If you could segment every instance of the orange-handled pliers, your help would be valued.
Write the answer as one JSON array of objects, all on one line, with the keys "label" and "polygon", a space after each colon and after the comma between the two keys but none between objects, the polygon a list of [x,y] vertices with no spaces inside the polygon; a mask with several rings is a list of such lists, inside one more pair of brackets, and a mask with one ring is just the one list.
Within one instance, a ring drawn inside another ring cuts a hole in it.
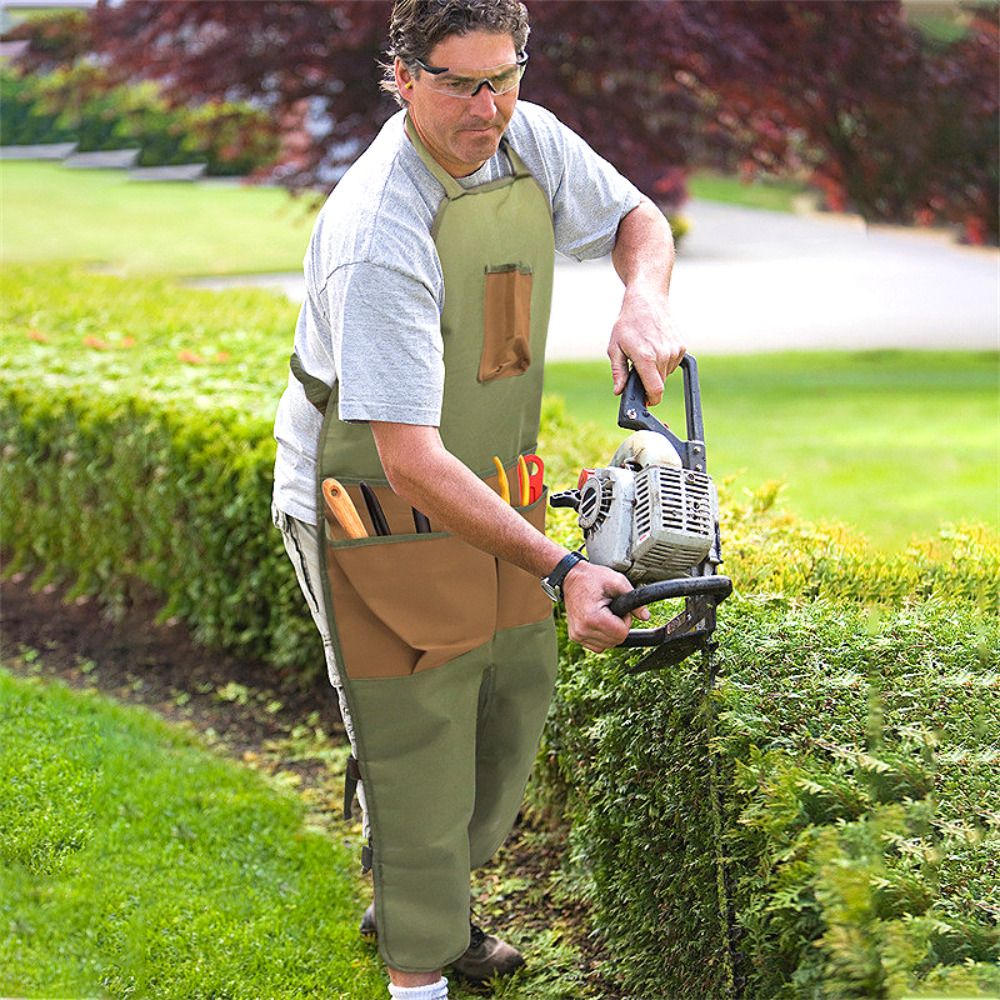
[{"label": "orange-handled pliers", "polygon": [[541,498],[544,486],[544,463],[536,454],[528,454],[523,456],[519,456],[518,463],[521,494],[521,504],[525,506]]}]

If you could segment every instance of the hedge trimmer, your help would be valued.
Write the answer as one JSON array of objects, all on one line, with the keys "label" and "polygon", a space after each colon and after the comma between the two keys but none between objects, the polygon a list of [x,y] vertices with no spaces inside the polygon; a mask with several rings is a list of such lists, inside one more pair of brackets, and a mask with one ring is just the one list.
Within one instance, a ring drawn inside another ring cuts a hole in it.
[{"label": "hedge trimmer", "polygon": [[582,470],[577,489],[559,492],[550,497],[550,506],[575,508],[590,562],[621,571],[636,589],[613,600],[609,609],[620,617],[641,606],[673,598],[685,598],[685,610],[659,628],[631,630],[622,647],[653,647],[652,651],[631,666],[630,673],[676,665],[697,650],[708,648],[716,623],[716,606],[733,591],[730,579],[716,573],[721,563],[717,492],[708,474],[696,360],[688,354],[682,361],[687,437],[682,441],[648,411],[639,372],[631,370],[621,399],[618,426],[634,431],[616,451],[608,467]]}]

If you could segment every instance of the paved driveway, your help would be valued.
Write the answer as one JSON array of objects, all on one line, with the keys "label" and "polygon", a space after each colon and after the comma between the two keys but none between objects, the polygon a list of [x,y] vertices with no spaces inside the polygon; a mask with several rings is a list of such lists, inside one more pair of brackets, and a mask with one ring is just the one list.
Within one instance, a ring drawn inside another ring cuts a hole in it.
[{"label": "paved driveway", "polygon": [[[1000,347],[1000,251],[958,247],[934,235],[885,227],[865,227],[861,222],[837,216],[798,216],[693,200],[684,210],[693,225],[679,252],[671,289],[675,323],[694,355],[794,349],[870,349],[874,348],[993,349]],[[602,358],[621,302],[621,285],[609,261],[578,263],[561,257],[557,262],[548,354],[549,360]],[[262,275],[196,282],[211,288],[246,283],[278,288],[296,302],[304,295],[301,275]]]},{"label": "paved driveway", "polygon": [[[670,287],[675,325],[694,354],[735,353],[782,349],[959,348],[996,349],[1000,344],[1000,252],[959,247],[922,233],[866,227],[860,222],[839,217],[805,217],[692,200],[685,211],[693,226],[680,248]],[[554,298],[550,359],[602,357],[621,300],[620,283],[609,263],[559,260]]]}]

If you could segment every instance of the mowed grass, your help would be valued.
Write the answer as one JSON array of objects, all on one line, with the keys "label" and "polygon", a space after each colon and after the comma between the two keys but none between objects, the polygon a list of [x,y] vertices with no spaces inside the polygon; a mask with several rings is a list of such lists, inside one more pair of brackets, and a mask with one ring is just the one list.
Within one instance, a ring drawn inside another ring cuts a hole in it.
[{"label": "mowed grass", "polygon": [[375,954],[359,946],[356,923],[361,909],[356,852],[303,825],[303,807],[292,793],[203,750],[193,737],[144,711],[36,679],[19,679],[0,668],[0,960],[0,995],[27,997],[318,997],[377,997],[385,994],[384,978]]},{"label": "mowed grass", "polygon": [[[0,965],[0,996],[34,998],[154,997],[175,1000],[280,1000],[367,1000],[387,996],[385,971],[374,947],[361,941],[356,928],[371,891],[369,880],[360,880],[356,832],[309,828],[301,801],[287,786],[207,752],[193,735],[141,708],[117,704],[91,690],[81,692],[24,672],[44,669],[36,651],[24,650],[0,662]],[[558,921],[549,930],[505,925],[502,933],[530,955],[531,964],[497,986],[492,995],[505,1000],[563,1000],[571,996],[594,996],[584,988],[577,951],[562,938]],[[483,992],[449,975],[454,1000],[472,1000]]]},{"label": "mowed grass", "polygon": [[[855,354],[822,352],[698,358],[709,466],[712,477],[738,491],[776,480],[784,483],[783,501],[790,510],[810,520],[842,522],[862,530],[879,549],[903,548],[913,536],[929,537],[944,523],[966,521],[1000,527],[1000,355],[993,353],[864,352]],[[617,430],[618,398],[612,396],[607,362],[549,364],[546,371],[546,392],[564,397],[570,415],[612,432],[612,444],[628,432]],[[685,437],[680,377],[668,381],[666,401],[653,411]]]},{"label": "mowed grass", "polygon": [[[124,274],[172,274],[181,276],[299,271],[317,210],[317,200],[309,195],[294,199],[283,190],[252,186],[128,181],[127,171],[67,169],[57,163],[10,161],[0,163],[0,252],[5,263],[78,262]],[[767,180],[745,183],[735,177],[699,172],[688,182],[693,197],[790,212],[794,197],[805,189],[799,184]]]},{"label": "mowed grass", "polygon": [[810,189],[805,184],[769,178],[759,178],[752,181],[743,181],[739,177],[706,171],[699,171],[688,178],[688,190],[693,197],[705,200],[728,203],[748,207],[787,212],[795,211],[795,199],[808,193]]},{"label": "mowed grass", "polygon": [[0,163],[0,253],[5,263],[79,262],[124,274],[159,274],[196,275],[300,270],[317,211],[310,195],[295,199],[281,189],[231,185],[128,181],[126,171],[69,169],[54,163],[16,162]]}]

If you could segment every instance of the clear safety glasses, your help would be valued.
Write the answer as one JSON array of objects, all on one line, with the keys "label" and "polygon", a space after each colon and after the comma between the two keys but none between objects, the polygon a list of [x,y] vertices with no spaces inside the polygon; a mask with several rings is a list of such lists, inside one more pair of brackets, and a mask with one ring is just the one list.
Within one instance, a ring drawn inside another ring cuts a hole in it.
[{"label": "clear safety glasses", "polygon": [[514,89],[519,83],[523,75],[529,55],[525,52],[520,54],[516,62],[482,70],[465,70],[431,66],[417,58],[416,64],[427,74],[422,80],[431,90],[449,96],[465,99],[470,99],[475,96],[483,86],[488,86],[494,95],[501,95]]}]

